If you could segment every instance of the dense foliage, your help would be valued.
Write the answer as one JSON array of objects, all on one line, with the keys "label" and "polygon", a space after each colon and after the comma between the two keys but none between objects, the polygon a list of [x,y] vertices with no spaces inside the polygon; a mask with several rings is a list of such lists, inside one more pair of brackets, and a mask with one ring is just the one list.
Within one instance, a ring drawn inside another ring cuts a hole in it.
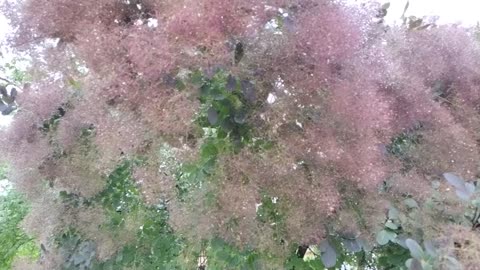
[{"label": "dense foliage", "polygon": [[[13,116],[13,124],[0,131],[0,161],[9,165],[8,178],[29,204],[29,212],[16,197],[6,200],[8,232],[0,231],[0,254],[16,269],[333,269],[348,265],[362,269],[472,269],[478,265],[480,214],[477,182],[480,176],[480,45],[474,30],[452,25],[439,26],[415,17],[404,17],[404,24],[390,27],[382,22],[390,7],[373,2],[358,7],[331,0],[84,0],[25,0],[5,3],[2,10],[17,28],[8,44],[31,59],[27,73],[16,72],[0,88],[0,111]],[[27,242],[31,261],[17,255]]]}]

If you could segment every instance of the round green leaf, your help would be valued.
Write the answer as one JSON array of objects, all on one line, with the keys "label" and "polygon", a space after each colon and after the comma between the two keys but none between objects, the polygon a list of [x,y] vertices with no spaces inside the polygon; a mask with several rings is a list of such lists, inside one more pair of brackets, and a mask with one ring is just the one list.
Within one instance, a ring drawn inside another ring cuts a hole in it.
[{"label": "round green leaf", "polygon": [[392,230],[397,230],[399,228],[397,224],[394,223],[390,220],[385,223],[385,227],[386,227]]},{"label": "round green leaf", "polygon": [[419,206],[417,202],[413,199],[412,198],[408,198],[404,200],[404,204],[410,209],[417,208],[419,208]]},{"label": "round green leaf", "polygon": [[241,111],[236,112],[234,116],[234,120],[237,124],[241,124],[245,123],[246,117],[247,116],[245,111],[241,110]]},{"label": "round green leaf", "polygon": [[396,238],[397,234],[393,232],[385,230],[382,230],[377,234],[376,239],[378,244],[382,245],[386,245],[389,241],[393,241]]},{"label": "round green leaf", "polygon": [[395,208],[396,207],[390,206],[388,213],[388,218],[391,219],[398,219],[399,215],[399,211]]}]

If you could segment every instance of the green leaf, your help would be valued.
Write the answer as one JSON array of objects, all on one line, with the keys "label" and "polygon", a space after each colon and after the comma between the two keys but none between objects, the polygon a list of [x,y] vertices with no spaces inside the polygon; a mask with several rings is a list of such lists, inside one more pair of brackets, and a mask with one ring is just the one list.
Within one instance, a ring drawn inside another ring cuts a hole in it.
[{"label": "green leaf", "polygon": [[389,208],[388,214],[388,218],[394,220],[398,219],[399,217],[399,212],[395,207],[391,206]]},{"label": "green leaf", "polygon": [[204,77],[203,76],[201,71],[200,70],[196,70],[196,71],[190,74],[190,80],[192,84],[198,85],[202,85],[205,81]]},{"label": "green leaf", "polygon": [[397,230],[399,228],[398,225],[389,220],[389,222],[388,220],[385,224],[385,228],[386,227],[392,230]]},{"label": "green leaf", "polygon": [[381,245],[385,245],[389,242],[394,240],[397,236],[398,235],[394,232],[386,230],[382,230],[378,233],[377,234],[376,239],[378,244]]},{"label": "green leaf", "polygon": [[246,119],[247,115],[245,111],[241,110],[241,111],[236,112],[234,116],[234,121],[238,124],[244,124]]},{"label": "green leaf", "polygon": [[214,141],[209,141],[209,142],[202,145],[201,152],[201,156],[202,160],[209,160],[212,158],[213,158],[217,157],[218,153],[218,149]]},{"label": "green leaf", "polygon": [[403,202],[407,207],[407,208],[411,209],[415,208],[419,208],[419,206],[417,202],[413,199],[412,198],[408,198],[403,201]]},{"label": "green leaf", "polygon": [[420,245],[414,240],[412,239],[407,239],[406,242],[406,244],[409,250],[412,257],[416,259],[421,260],[424,256],[424,252]]}]

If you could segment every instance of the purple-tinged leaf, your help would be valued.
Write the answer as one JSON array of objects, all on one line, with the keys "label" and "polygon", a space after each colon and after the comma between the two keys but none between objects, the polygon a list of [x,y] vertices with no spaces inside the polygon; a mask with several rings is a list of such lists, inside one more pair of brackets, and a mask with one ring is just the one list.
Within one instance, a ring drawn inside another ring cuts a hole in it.
[{"label": "purple-tinged leaf", "polygon": [[0,86],[0,94],[4,96],[8,96],[7,90],[5,86],[1,85]]},{"label": "purple-tinged leaf", "polygon": [[432,257],[436,257],[437,255],[436,248],[434,246],[432,241],[428,240],[427,239],[424,243],[425,250],[428,255]]},{"label": "purple-tinged leaf", "polygon": [[207,112],[207,116],[208,120],[211,125],[215,125],[217,123],[218,119],[218,112],[212,107],[210,107]]},{"label": "purple-tinged leaf", "polygon": [[237,81],[235,77],[231,75],[229,75],[227,79],[226,87],[227,91],[232,92],[236,89],[237,85]]},{"label": "purple-tinged leaf", "polygon": [[470,194],[465,190],[467,189],[457,189],[456,191],[456,195],[461,199],[465,201],[469,201],[471,196],[471,194]]},{"label": "purple-tinged leaf", "polygon": [[447,182],[453,186],[458,189],[465,189],[465,181],[452,173],[444,173],[443,175]]},{"label": "purple-tinged leaf", "polygon": [[328,268],[334,267],[336,265],[337,255],[336,251],[335,250],[329,242],[328,240],[324,240],[320,243],[319,248],[320,252],[321,250],[321,259],[325,267]]},{"label": "purple-tinged leaf", "polygon": [[256,93],[255,88],[253,83],[247,80],[242,80],[241,82],[241,86],[242,92],[246,99],[247,100],[250,102],[254,102],[256,99]]},{"label": "purple-tinged leaf", "polygon": [[14,100],[16,97],[18,93],[17,89],[16,88],[12,88],[10,92],[10,97]]},{"label": "purple-tinged leaf", "polygon": [[423,267],[420,260],[413,258],[415,259],[409,259],[406,264],[409,270],[423,270]]},{"label": "purple-tinged leaf", "polygon": [[470,182],[466,182],[465,185],[465,189],[468,194],[472,195],[476,192],[475,191],[476,188],[474,184]]},{"label": "purple-tinged leaf", "polygon": [[2,111],[2,115],[8,115],[17,109],[17,107],[13,105],[9,105],[8,107],[7,105],[7,108],[3,110],[0,111]]},{"label": "purple-tinged leaf", "polygon": [[424,254],[424,252],[421,246],[415,240],[411,239],[407,239],[405,242],[409,250],[412,257],[416,259],[420,260],[423,258]]}]

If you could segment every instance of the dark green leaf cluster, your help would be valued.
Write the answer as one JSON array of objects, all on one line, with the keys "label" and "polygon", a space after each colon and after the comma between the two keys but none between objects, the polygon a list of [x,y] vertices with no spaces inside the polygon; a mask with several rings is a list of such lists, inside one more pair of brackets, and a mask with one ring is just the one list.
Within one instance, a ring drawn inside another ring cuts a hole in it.
[{"label": "dark green leaf cluster", "polygon": [[143,224],[138,230],[136,240],[126,246],[117,254],[111,259],[105,262],[99,263],[92,269],[122,269],[130,267],[138,269],[180,269],[180,264],[177,259],[182,249],[182,240],[176,236],[168,224],[168,213],[165,208],[153,207],[148,207],[142,206],[140,211],[142,212]]},{"label": "dark green leaf cluster", "polygon": [[60,194],[64,199],[64,203],[78,205],[80,200],[86,208],[91,205],[100,204],[106,211],[110,219],[109,229],[115,233],[121,233],[122,226],[129,215],[141,220],[142,225],[138,228],[136,240],[125,246],[115,255],[110,259],[104,262],[100,262],[95,259],[96,251],[94,242],[84,238],[74,230],[69,230],[56,238],[63,257],[65,269],[121,269],[132,267],[139,269],[179,269],[177,258],[181,250],[181,239],[175,235],[168,223],[168,213],[164,203],[154,207],[147,206],[141,201],[139,192],[132,179],[131,172],[134,162],[126,161],[109,174],[106,188],[90,201],[81,200],[66,193]]},{"label": "dark green leaf cluster", "polygon": [[390,144],[386,146],[387,153],[401,160],[404,166],[403,170],[408,171],[413,168],[414,164],[414,160],[412,156],[412,152],[419,143],[420,145],[422,138],[420,132],[423,127],[422,124],[419,124],[391,139]]},{"label": "dark green leaf cluster", "polygon": [[62,233],[56,240],[62,260],[63,260],[62,269],[67,270],[82,270],[91,269],[93,263],[95,259],[96,251],[96,247],[95,243],[91,241],[87,241],[83,240],[79,234],[72,229],[70,229]]},{"label": "dark green leaf cluster", "polygon": [[259,254],[253,250],[246,249],[242,251],[232,246],[223,240],[219,238],[214,238],[209,242],[209,246],[206,250],[206,256],[208,259],[208,269],[210,270],[237,269],[242,270],[253,269],[259,269]]},{"label": "dark green leaf cluster", "polygon": [[56,129],[61,118],[65,115],[66,111],[64,107],[59,107],[57,110],[49,119],[45,120],[40,128],[41,131],[45,133],[56,130]]},{"label": "dark green leaf cluster", "polygon": [[132,162],[126,161],[118,167],[108,176],[108,180],[106,188],[95,197],[93,201],[101,203],[103,207],[107,210],[111,218],[112,226],[119,226],[123,224],[125,220],[125,214],[127,214],[137,210],[142,203],[140,198],[138,189],[132,180],[131,172],[132,166]]},{"label": "dark green leaf cluster", "polygon": [[253,108],[256,96],[256,90],[254,84],[248,80],[240,80],[225,72],[219,71],[210,79],[203,78],[199,80],[200,84],[200,101],[204,107],[204,110],[196,122],[202,127],[210,127],[218,129],[218,134],[219,138],[224,138],[228,136],[237,147],[241,147],[251,137],[250,128],[247,124],[247,119]]},{"label": "dark green leaf cluster", "polygon": [[226,72],[219,70],[210,78],[206,78],[200,71],[192,72],[189,77],[189,83],[196,85],[199,89],[199,99],[202,105],[202,109],[196,121],[198,125],[202,130],[203,143],[200,149],[200,158],[195,162],[187,164],[183,164],[176,174],[177,189],[179,197],[183,200],[191,190],[199,188],[209,176],[213,174],[216,164],[218,158],[221,153],[236,153],[243,147],[247,145],[256,151],[269,149],[273,146],[272,142],[267,140],[253,137],[251,128],[247,122],[249,115],[253,112],[255,105],[256,92],[255,85],[248,80],[241,80]]}]

